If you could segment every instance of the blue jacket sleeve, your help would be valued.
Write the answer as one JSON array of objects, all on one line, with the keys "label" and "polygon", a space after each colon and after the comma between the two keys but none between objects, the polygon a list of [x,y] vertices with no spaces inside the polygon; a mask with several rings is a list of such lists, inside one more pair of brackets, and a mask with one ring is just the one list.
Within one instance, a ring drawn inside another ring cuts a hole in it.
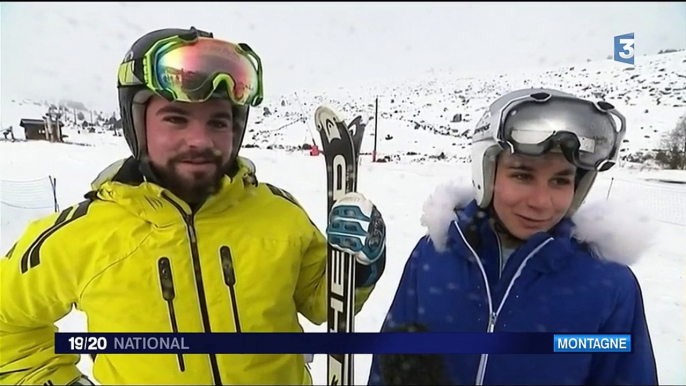
[{"label": "blue jacket sleeve", "polygon": [[[405,265],[403,273],[392,302],[381,329],[381,332],[386,332],[392,330],[398,326],[405,324],[413,323],[417,321],[416,272],[417,261],[421,256],[422,250],[428,241],[425,236],[417,243]],[[369,376],[368,385],[383,385],[384,383],[380,367],[380,355],[374,354],[372,358],[372,363]]]},{"label": "blue jacket sleeve", "polygon": [[657,369],[651,340],[646,320],[640,284],[631,270],[627,268],[627,273],[622,279],[623,287],[620,291],[616,309],[600,329],[599,333],[614,334],[631,334],[632,342],[632,353],[595,354],[593,359],[587,385],[617,385],[621,384],[642,385],[658,385]]}]

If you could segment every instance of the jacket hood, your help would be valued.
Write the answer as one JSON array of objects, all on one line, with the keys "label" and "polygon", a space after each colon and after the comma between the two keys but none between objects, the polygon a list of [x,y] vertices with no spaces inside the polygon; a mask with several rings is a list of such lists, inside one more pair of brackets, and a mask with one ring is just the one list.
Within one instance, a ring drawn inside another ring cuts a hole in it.
[{"label": "jacket hood", "polygon": [[[571,237],[580,243],[585,244],[596,258],[615,262],[627,266],[636,263],[652,244],[656,228],[645,215],[636,210],[634,206],[626,202],[615,203],[599,200],[584,203],[571,218]],[[452,222],[458,219],[459,210],[475,203],[472,189],[469,185],[454,182],[442,184],[428,197],[423,206],[423,211],[420,221],[427,229],[427,234],[438,252],[445,252],[449,237],[449,229]]]}]

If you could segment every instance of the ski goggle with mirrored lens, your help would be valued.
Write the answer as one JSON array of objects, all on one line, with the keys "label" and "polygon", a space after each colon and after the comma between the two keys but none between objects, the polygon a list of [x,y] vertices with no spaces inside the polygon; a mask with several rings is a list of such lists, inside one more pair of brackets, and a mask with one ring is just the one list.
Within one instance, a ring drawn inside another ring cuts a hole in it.
[{"label": "ski goggle with mirrored lens", "polygon": [[157,41],[145,54],[142,61],[143,79],[139,78],[134,71],[135,60],[123,63],[119,69],[119,81],[122,86],[144,85],[152,91],[170,101],[193,102],[204,102],[217,93],[225,94],[237,105],[259,106],[263,98],[262,66],[259,56],[246,44],[235,44],[217,39],[212,39],[203,37],[185,40],[179,36],[175,36]]},{"label": "ski goggle with mirrored lens", "polygon": [[621,144],[626,131],[626,121],[624,116],[615,110],[614,106],[606,102],[593,102],[572,97],[556,96],[545,93],[537,93],[512,100],[501,109],[493,132],[494,138],[504,149],[509,148],[512,152],[533,156],[540,156],[558,147],[569,162],[582,169],[604,171],[610,169],[616,162]]}]

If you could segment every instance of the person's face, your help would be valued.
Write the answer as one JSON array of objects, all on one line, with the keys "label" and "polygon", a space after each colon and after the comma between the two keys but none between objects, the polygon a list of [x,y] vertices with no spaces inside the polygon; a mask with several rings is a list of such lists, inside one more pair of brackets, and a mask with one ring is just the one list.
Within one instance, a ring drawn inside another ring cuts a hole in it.
[{"label": "person's face", "polygon": [[146,112],[146,136],[148,157],[156,173],[162,181],[163,185],[188,203],[194,203],[215,192],[223,174],[223,167],[231,157],[234,132],[232,125],[232,103],[227,100],[211,99],[202,103],[169,102],[158,96],[153,96],[149,102]]},{"label": "person's face", "polygon": [[563,218],[570,207],[574,196],[574,180],[576,168],[566,160],[561,153],[551,152],[541,157],[531,157],[503,152],[498,158],[493,201],[494,209],[500,220],[510,233],[521,240],[527,239],[536,233],[548,231],[553,227]]}]

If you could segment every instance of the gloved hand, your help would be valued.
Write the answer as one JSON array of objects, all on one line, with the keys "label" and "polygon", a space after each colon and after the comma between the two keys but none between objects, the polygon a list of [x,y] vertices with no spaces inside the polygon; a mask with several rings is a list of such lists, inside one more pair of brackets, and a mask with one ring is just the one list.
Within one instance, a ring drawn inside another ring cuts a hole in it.
[{"label": "gloved hand", "polygon": [[76,386],[94,385],[94,384],[87,376],[83,375],[81,375],[81,376],[67,385],[72,386],[72,385]]},{"label": "gloved hand", "polygon": [[374,204],[360,193],[352,192],[345,195],[334,204],[330,213],[326,231],[329,244],[338,250],[353,254],[357,262],[364,265],[372,265],[385,255],[386,229],[382,216]]}]

